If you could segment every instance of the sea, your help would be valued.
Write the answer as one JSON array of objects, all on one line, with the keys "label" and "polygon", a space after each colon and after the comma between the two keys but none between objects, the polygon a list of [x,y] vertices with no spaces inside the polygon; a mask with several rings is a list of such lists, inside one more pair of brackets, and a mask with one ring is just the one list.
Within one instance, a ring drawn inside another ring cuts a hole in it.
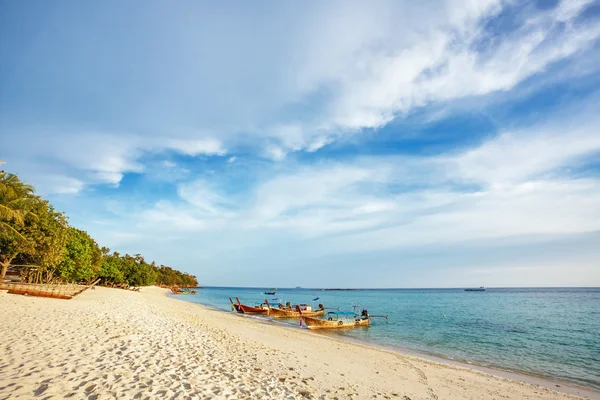
[{"label": "sea", "polygon": [[[275,295],[265,295],[266,288],[204,287],[196,290],[198,294],[174,297],[231,313],[230,298],[238,297],[243,304],[256,305],[267,299],[272,303],[284,302],[312,304],[315,308],[319,303],[344,311],[360,311],[365,307],[371,315],[389,316],[386,318],[374,318],[370,327],[323,333],[376,346],[443,358],[449,360],[535,376],[600,390],[600,288],[489,288],[484,292],[468,292],[462,289],[388,289],[331,290],[291,288],[277,290]],[[300,325],[297,319],[271,322],[296,328]]]}]

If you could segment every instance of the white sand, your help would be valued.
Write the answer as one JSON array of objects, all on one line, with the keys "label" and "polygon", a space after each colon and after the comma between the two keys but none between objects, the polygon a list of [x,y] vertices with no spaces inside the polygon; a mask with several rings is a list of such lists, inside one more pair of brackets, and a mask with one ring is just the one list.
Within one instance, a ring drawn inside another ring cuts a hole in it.
[{"label": "white sand", "polygon": [[[139,293],[97,287],[71,300],[44,299],[0,293],[0,307],[2,311],[0,363],[0,399],[57,399],[62,398],[85,399],[139,398],[143,399],[310,398],[367,399],[383,398],[400,399],[577,399],[581,397],[456,366],[446,365],[397,353],[345,342],[302,330],[286,328],[216,311],[167,297],[163,289],[145,288]],[[580,392],[594,398],[594,393]]]}]

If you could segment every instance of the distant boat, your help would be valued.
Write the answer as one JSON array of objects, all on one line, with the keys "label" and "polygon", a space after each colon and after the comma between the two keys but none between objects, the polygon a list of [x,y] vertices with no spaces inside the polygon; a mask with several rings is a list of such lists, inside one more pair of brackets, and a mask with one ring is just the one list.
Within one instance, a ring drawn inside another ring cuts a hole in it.
[{"label": "distant boat", "polygon": [[269,291],[265,291],[264,294],[267,295],[275,295],[276,293],[276,289],[272,289]]},{"label": "distant boat", "polygon": [[488,290],[484,287],[482,286],[478,288],[471,288],[463,289],[466,291],[470,291],[481,292],[486,291]]}]

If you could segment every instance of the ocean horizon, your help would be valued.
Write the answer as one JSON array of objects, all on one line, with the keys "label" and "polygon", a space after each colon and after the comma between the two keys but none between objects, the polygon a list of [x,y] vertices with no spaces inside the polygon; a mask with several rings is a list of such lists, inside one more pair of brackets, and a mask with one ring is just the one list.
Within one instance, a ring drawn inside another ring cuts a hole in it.
[{"label": "ocean horizon", "polygon": [[[276,295],[265,295],[266,287],[232,287],[202,286],[196,295],[175,296],[181,300],[190,301],[223,311],[231,311],[230,298],[239,297],[242,303],[252,305],[268,301],[318,304],[350,311],[365,308],[373,315],[388,315],[390,319],[374,319],[371,327],[325,333],[344,339],[430,356],[438,357],[456,362],[524,374],[600,391],[600,287],[512,287],[506,288],[486,287],[487,292],[467,292],[462,288],[277,288]],[[289,326],[299,326],[298,320],[278,320],[274,323]]]}]

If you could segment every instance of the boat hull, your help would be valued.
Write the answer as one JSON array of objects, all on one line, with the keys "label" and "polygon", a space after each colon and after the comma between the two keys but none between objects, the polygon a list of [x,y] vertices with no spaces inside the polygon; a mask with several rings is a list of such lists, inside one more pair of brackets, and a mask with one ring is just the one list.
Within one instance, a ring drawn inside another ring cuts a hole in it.
[{"label": "boat hull", "polygon": [[242,313],[264,314],[266,315],[269,314],[269,309],[265,308],[261,308],[248,306],[247,305],[239,304],[239,311],[240,309]]},{"label": "boat hull", "polygon": [[252,314],[261,314],[268,315],[269,313],[269,308],[254,307],[245,305],[241,303],[237,297],[236,296],[236,300],[238,304],[239,308],[237,308],[238,312]]},{"label": "boat hull", "polygon": [[363,319],[356,319],[353,321],[331,320],[325,320],[316,318],[308,317],[303,316],[302,318],[307,328],[311,330],[322,329],[339,329],[361,327],[365,327],[370,325],[370,319],[367,318]]},{"label": "boat hull", "polygon": [[[292,310],[287,310],[275,308],[270,308],[270,315],[276,318],[300,318],[301,316],[300,312]],[[315,316],[319,316],[324,315],[325,311],[323,308],[319,310],[311,311],[302,311],[302,316],[312,317]]]},{"label": "boat hull", "polygon": [[51,284],[36,284],[18,283],[0,282],[0,290],[6,290],[10,294],[14,294],[61,299],[70,299],[97,284],[99,280],[98,280],[91,285],[73,285]]},{"label": "boat hull", "polygon": [[232,306],[232,311],[234,310],[240,313],[242,313],[241,309],[240,308],[239,304],[234,303],[230,297],[229,299]]}]

